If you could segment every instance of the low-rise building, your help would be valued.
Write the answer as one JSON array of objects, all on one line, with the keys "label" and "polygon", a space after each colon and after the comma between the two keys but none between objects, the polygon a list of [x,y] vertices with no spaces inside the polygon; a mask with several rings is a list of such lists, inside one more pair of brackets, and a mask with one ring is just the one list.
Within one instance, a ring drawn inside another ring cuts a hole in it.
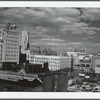
[{"label": "low-rise building", "polygon": [[93,69],[94,69],[96,74],[100,74],[100,56],[94,56],[93,59],[92,63]]},{"label": "low-rise building", "polygon": [[[42,65],[47,62],[48,64],[49,70],[52,70],[53,71],[62,69],[67,68],[71,68],[71,63],[73,63],[73,66],[77,65],[78,61],[78,57],[74,57],[75,56],[71,57],[73,56],[62,56],[48,55],[36,55],[32,54],[30,50],[22,50],[21,52],[22,54],[26,54],[26,60],[31,64],[38,64]],[[72,59],[73,58],[73,62],[71,61]]]},{"label": "low-rise building", "polygon": [[20,91],[18,92],[23,91],[32,91],[37,92],[35,91],[42,92],[43,88],[42,90],[42,86],[43,82],[39,79],[37,74],[26,73],[22,68],[21,70],[18,71],[20,72],[5,71],[1,70],[3,71],[0,71],[0,91]]},{"label": "low-rise building", "polygon": [[83,52],[74,52],[68,51],[67,54],[68,56],[72,56],[71,55],[75,57],[75,56],[79,56],[79,55],[83,56],[87,54]]},{"label": "low-rise building", "polygon": [[88,69],[92,68],[92,58],[89,56],[83,56],[83,58],[82,56],[80,60],[80,57],[78,58],[79,62],[78,63],[75,67],[75,69],[86,70],[90,70]]},{"label": "low-rise building", "polygon": [[67,52],[68,57],[69,56],[72,56],[77,58],[76,61],[76,65],[74,64],[75,65],[74,68],[75,69],[88,71],[92,66],[92,58],[93,56],[92,55],[88,55],[84,52]]},{"label": "low-rise building", "polygon": [[[69,56],[54,56],[40,55],[36,55],[30,54],[29,58],[27,59],[29,59],[29,63],[34,64],[42,64],[42,65],[47,62],[48,62],[49,70],[52,70],[53,71],[62,69],[67,68],[71,68],[71,60],[72,58]],[[76,65],[77,61],[77,58],[75,57],[73,57],[73,61],[73,65]]]}]

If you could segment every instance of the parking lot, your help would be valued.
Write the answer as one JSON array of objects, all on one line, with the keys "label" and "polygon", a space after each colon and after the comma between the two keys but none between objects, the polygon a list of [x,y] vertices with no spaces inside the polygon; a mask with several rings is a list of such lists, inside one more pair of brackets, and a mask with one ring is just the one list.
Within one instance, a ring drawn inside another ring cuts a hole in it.
[{"label": "parking lot", "polygon": [[100,92],[100,85],[99,85],[96,83],[83,82],[83,84],[81,85],[75,84],[68,86],[68,91],[71,92]]}]

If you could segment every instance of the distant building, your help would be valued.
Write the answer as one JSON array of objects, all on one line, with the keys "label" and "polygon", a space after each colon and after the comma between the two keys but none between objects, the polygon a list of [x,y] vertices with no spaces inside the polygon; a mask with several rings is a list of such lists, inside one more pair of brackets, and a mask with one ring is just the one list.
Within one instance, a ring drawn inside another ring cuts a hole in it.
[{"label": "distant building", "polygon": [[73,57],[77,57],[77,62],[75,66],[74,65],[74,69],[83,70],[88,71],[92,66],[92,59],[93,55],[88,55],[84,52],[83,51],[85,50],[76,50],[76,52],[67,52],[67,55],[70,56],[72,55]]},{"label": "distant building", "polygon": [[14,62],[19,63],[19,49],[20,35],[15,29],[16,28],[15,24],[8,23],[7,26],[7,28],[4,28],[0,30],[0,36],[2,48],[1,51],[2,51],[1,56],[2,54],[1,58],[2,56],[2,62]]},{"label": "distant building", "polygon": [[2,68],[2,42],[0,40],[0,68]]},{"label": "distant building", "polygon": [[[29,58],[27,59],[29,59],[29,63],[34,64],[42,64],[42,65],[46,62],[48,62],[49,66],[49,70],[53,70],[52,71],[63,69],[66,68],[70,68],[71,66],[71,57],[67,56],[54,56],[40,55],[36,55],[30,54]],[[77,57],[72,58],[74,59],[73,62],[75,66],[77,62]]]},{"label": "distant building", "polygon": [[74,52],[68,51],[67,54],[69,56],[73,55],[74,56],[83,56],[87,54],[83,52]]},{"label": "distant building", "polygon": [[96,74],[100,74],[100,56],[94,56],[93,58],[93,62],[92,63],[93,69],[94,69]]},{"label": "distant building", "polygon": [[77,65],[75,65],[75,69],[81,69],[79,70],[89,71],[90,69],[91,67],[92,69],[92,58],[91,57],[87,55],[87,56],[77,58],[79,59],[79,61]]},{"label": "distant building", "polygon": [[29,92],[27,91],[42,92],[43,91],[42,86],[43,82],[38,78],[38,75],[34,74],[27,73],[22,69],[20,70],[19,71],[19,72],[0,71],[0,91],[20,91],[18,92],[23,91],[23,92],[26,91]]},{"label": "distant building", "polygon": [[22,31],[21,38],[21,49],[24,50],[29,48],[29,35],[28,31],[24,30],[26,31]]},{"label": "distant building", "polygon": [[83,48],[71,48],[67,51],[72,52],[77,52],[84,53],[85,51],[85,49]]}]

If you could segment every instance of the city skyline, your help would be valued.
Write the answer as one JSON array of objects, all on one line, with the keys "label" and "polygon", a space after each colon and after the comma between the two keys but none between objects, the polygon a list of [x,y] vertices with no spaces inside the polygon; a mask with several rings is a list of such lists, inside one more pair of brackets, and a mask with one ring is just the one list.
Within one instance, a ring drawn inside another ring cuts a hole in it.
[{"label": "city skyline", "polygon": [[14,8],[1,8],[0,11],[1,15],[0,16],[0,54],[0,91],[23,91],[29,92],[27,91],[34,92],[100,92],[100,63],[99,44],[100,46],[99,33],[100,30],[99,25],[99,13],[100,9],[92,8],[60,8],[32,7],[34,8],[26,7],[22,8],[22,7],[18,8],[12,7]]},{"label": "city skyline", "polygon": [[99,35],[100,29],[100,9],[98,8],[71,8],[73,7],[67,8],[60,8],[38,7],[34,7],[32,8],[28,7],[24,8],[20,7],[21,8],[0,8],[0,28],[5,27],[6,23],[11,22],[11,23],[15,23],[17,25],[17,29],[21,34],[21,31],[25,29],[29,31],[30,35],[30,44],[33,45],[45,45],[57,47],[57,49],[61,49],[60,45],[61,47],[62,45],[62,49],[65,48],[65,49],[76,48],[84,48],[93,53],[99,53],[100,45]]}]

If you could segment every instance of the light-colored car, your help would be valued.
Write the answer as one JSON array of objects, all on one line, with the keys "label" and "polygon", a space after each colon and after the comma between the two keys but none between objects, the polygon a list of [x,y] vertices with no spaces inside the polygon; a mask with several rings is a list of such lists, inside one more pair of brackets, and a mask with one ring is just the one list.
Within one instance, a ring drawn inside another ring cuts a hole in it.
[{"label": "light-colored car", "polygon": [[95,87],[92,91],[93,92],[100,92],[100,85],[99,85]]},{"label": "light-colored car", "polygon": [[88,86],[90,84],[87,82],[83,82],[82,88],[83,87],[84,88]]},{"label": "light-colored car", "polygon": [[92,83],[84,82],[81,88],[81,91],[92,91],[93,87],[93,84]]},{"label": "light-colored car", "polygon": [[90,84],[87,82],[83,82],[83,86],[84,85]]},{"label": "light-colored car", "polygon": [[74,84],[73,86],[69,86],[68,89],[69,92],[75,92],[76,90],[76,86]]},{"label": "light-colored car", "polygon": [[90,91],[94,88],[89,85],[87,85],[86,88],[87,91]]}]

